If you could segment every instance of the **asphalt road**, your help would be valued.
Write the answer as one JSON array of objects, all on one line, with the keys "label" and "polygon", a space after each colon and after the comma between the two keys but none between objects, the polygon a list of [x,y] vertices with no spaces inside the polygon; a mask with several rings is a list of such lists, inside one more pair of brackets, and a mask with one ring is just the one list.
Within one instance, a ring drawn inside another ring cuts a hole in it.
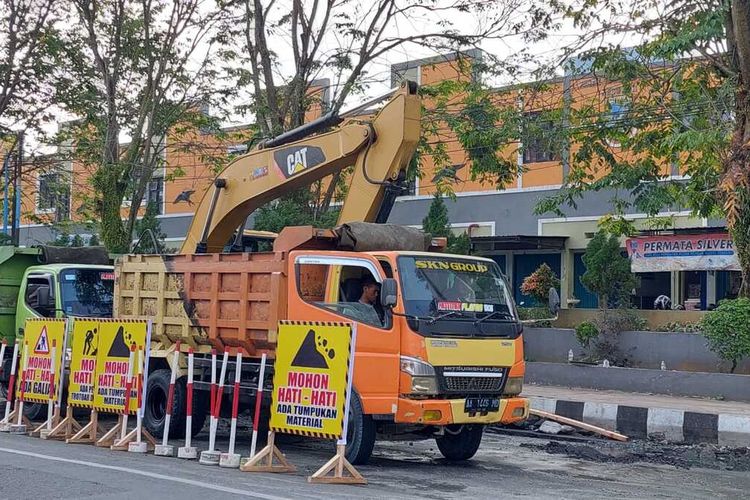
[{"label": "asphalt road", "polygon": [[[332,448],[322,443],[285,443],[280,446],[299,471],[293,474],[244,473],[176,459],[117,452],[85,445],[74,445],[0,433],[0,499],[56,499],[89,498],[138,500],[150,498],[187,500],[192,499],[249,497],[266,499],[287,498],[427,498],[444,499],[460,497],[483,498],[515,497],[546,498],[745,498],[750,490],[749,472],[677,467],[650,463],[605,463],[548,453],[541,448],[547,440],[529,438],[487,435],[475,459],[461,466],[443,461],[433,442],[379,442],[371,463],[358,469],[369,481],[368,486],[310,485],[305,479],[331,456]],[[244,432],[238,443],[247,448],[249,441]],[[199,440],[197,444],[205,447],[205,441]]]}]

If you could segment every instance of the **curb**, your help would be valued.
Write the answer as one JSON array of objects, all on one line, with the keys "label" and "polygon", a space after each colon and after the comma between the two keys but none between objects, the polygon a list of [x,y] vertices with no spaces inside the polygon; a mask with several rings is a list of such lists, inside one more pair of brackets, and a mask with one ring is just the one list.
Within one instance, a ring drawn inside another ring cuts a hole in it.
[{"label": "curb", "polygon": [[639,439],[658,438],[677,443],[707,443],[735,447],[750,446],[750,416],[734,414],[722,414],[700,413],[668,408],[638,407],[607,403],[572,401],[538,397],[529,397],[532,408],[578,420],[624,434],[630,438]]}]

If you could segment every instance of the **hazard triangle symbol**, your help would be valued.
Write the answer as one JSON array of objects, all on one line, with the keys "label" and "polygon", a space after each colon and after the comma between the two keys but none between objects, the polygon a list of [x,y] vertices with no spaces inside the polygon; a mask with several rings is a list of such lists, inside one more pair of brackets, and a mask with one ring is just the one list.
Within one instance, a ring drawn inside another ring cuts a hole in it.
[{"label": "hazard triangle symbol", "polygon": [[37,354],[49,354],[49,344],[47,330],[46,326],[43,326],[41,333],[33,351]]}]

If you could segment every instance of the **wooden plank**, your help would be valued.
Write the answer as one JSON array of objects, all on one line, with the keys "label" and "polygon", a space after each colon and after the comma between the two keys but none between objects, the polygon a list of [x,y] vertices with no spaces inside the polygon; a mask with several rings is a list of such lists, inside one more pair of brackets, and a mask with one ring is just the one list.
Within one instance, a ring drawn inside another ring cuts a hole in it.
[{"label": "wooden plank", "polygon": [[573,426],[599,434],[606,437],[620,441],[628,441],[628,437],[622,434],[576,420],[565,417],[540,410],[534,409],[530,409],[529,414],[541,417],[546,419]]}]

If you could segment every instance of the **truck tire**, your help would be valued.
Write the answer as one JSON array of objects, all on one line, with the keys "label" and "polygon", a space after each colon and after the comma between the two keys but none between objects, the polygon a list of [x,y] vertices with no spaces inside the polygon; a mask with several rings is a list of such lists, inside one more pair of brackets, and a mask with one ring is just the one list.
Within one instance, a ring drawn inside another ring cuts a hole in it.
[{"label": "truck tire", "polygon": [[[153,372],[149,377],[146,397],[144,403],[144,418],[143,425],[154,437],[160,438],[163,434],[165,421],[167,402],[171,372],[167,369],[161,369]],[[186,376],[177,379],[175,383],[171,423],[169,433],[172,438],[183,438],[185,432],[187,399],[186,382]],[[197,391],[194,392],[192,430],[192,436],[197,435],[203,427],[207,415],[206,404]]]},{"label": "truck tire", "polygon": [[374,446],[376,438],[376,426],[371,416],[364,414],[363,408],[359,397],[355,390],[351,396],[347,437],[346,454],[346,459],[351,463],[357,465],[366,464],[371,456]]},{"label": "truck tire", "polygon": [[24,408],[23,413],[29,420],[33,421],[37,421],[46,420],[48,408],[47,404],[38,403],[34,403],[24,402]]},{"label": "truck tire", "polygon": [[481,443],[484,427],[481,425],[450,425],[445,428],[444,435],[436,438],[436,443],[442,455],[449,461],[462,461],[470,459],[475,455],[478,450]]}]

